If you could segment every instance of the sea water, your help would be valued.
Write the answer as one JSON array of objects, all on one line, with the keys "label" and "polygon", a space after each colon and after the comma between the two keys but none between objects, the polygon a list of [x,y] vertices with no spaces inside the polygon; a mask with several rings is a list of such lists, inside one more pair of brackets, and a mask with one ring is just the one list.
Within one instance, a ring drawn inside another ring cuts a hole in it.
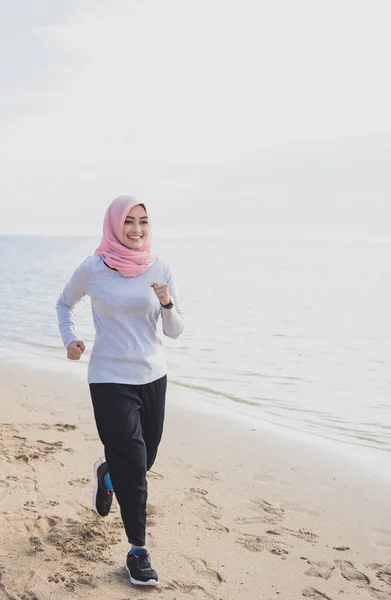
[{"label": "sea water", "polygon": [[[375,456],[390,457],[391,445],[390,349],[391,301],[390,264],[391,244],[386,242],[295,242],[244,240],[234,243],[229,240],[156,240],[155,249],[172,267],[185,313],[185,331],[177,340],[164,339],[168,359],[169,379],[188,399],[191,395],[193,409],[197,405],[215,407],[232,417],[245,418],[264,427],[268,426],[311,438],[368,450]],[[0,242],[0,356],[2,360],[18,362],[85,375],[88,358],[94,335],[89,299],[85,297],[74,309],[78,337],[84,340],[87,350],[79,364],[68,361],[59,335],[55,309],[56,300],[76,267],[92,253],[100,240],[87,237],[2,237]]]}]

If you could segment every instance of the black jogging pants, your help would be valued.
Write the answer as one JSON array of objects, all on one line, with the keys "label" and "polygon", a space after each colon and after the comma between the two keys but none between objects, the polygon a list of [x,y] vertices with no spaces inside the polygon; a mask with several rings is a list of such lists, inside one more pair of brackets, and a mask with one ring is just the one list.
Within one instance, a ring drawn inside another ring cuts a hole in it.
[{"label": "black jogging pants", "polygon": [[167,377],[165,376],[153,382],[141,385],[134,385],[110,383],[90,383],[90,390],[98,433],[103,444],[111,480],[120,508],[122,518],[129,543],[142,547],[145,543],[147,488],[146,474],[154,462],[163,431]]}]

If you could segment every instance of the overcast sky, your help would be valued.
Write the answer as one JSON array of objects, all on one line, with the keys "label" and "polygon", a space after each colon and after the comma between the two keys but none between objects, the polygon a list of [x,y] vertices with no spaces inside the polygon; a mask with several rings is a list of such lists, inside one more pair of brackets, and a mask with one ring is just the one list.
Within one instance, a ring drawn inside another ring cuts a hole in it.
[{"label": "overcast sky", "polygon": [[264,234],[310,235],[391,238],[391,88],[390,67],[391,45],[391,5],[389,0],[131,0],[13,0],[0,3],[0,234],[100,234],[104,210],[111,199],[122,193],[133,193],[149,205],[158,232],[181,236],[200,231],[226,233],[248,231]]}]

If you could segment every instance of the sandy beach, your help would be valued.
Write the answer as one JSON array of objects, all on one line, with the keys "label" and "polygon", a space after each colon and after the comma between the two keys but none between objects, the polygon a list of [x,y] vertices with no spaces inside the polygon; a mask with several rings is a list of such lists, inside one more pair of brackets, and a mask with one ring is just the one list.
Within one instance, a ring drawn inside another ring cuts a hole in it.
[{"label": "sandy beach", "polygon": [[245,424],[180,408],[180,389],[169,387],[165,433],[157,461],[149,475],[148,544],[161,584],[155,589],[137,589],[130,585],[123,565],[128,547],[115,501],[109,517],[101,519],[90,509],[93,484],[92,464],[104,452],[95,430],[87,385],[72,376],[34,371],[15,365],[0,366],[0,495],[1,501],[0,598],[11,600],[49,600],[69,597],[119,600],[157,597],[163,600],[294,599],[330,600],[391,599],[391,553],[390,486],[370,473],[351,468],[350,461],[271,432],[250,428]]}]

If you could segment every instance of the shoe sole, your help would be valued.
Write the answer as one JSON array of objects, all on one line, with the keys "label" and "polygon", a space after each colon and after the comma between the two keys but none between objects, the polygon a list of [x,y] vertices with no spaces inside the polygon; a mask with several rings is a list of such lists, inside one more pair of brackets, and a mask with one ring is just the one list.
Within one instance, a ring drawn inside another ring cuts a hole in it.
[{"label": "shoe sole", "polygon": [[95,486],[92,497],[92,507],[95,512],[101,517],[102,517],[98,511],[96,505],[96,501],[98,490],[98,486],[99,486],[97,473],[99,466],[105,462],[104,459],[100,459],[95,462],[94,467]]},{"label": "shoe sole", "polygon": [[146,582],[137,580],[132,577],[129,569],[126,565],[125,568],[129,576],[129,578],[132,584],[136,585],[147,586],[154,586],[158,585],[158,581],[157,581],[154,579],[150,579]]}]

